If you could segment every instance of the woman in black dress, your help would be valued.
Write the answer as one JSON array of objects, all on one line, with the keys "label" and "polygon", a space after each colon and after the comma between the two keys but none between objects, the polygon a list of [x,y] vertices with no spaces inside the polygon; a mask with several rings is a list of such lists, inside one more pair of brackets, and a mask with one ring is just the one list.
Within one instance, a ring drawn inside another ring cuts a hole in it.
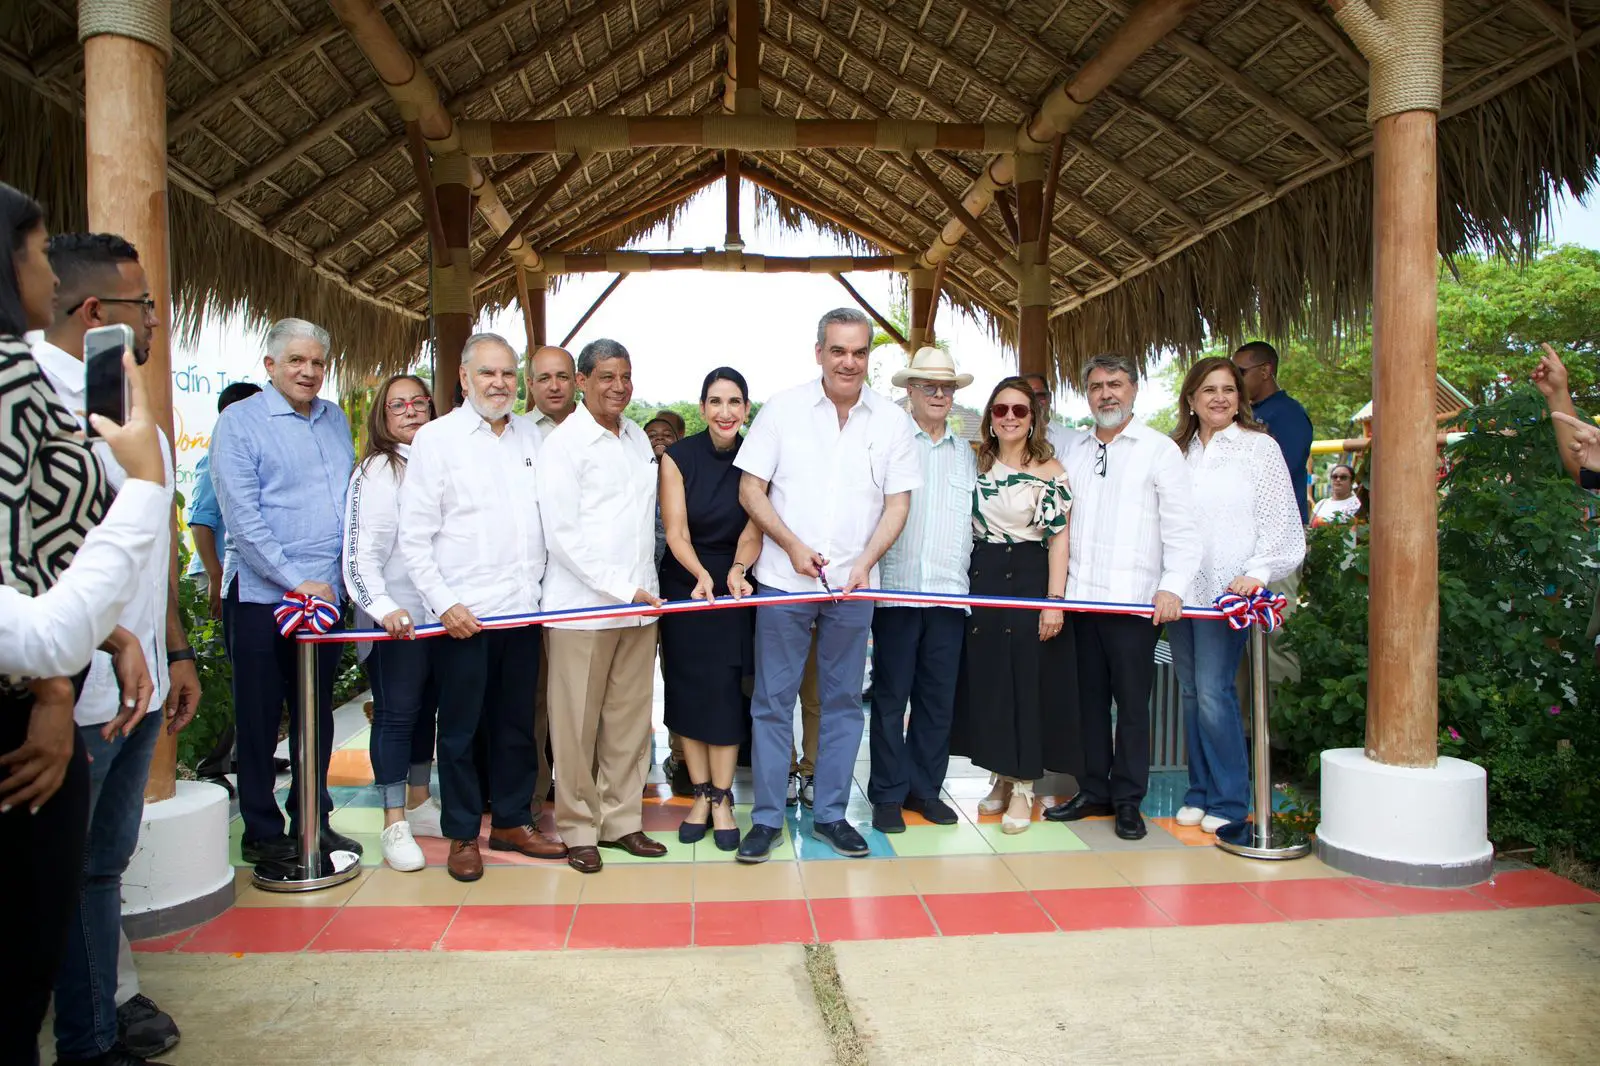
[{"label": "woman in black dress", "polygon": [[[749,408],[746,381],[738,371],[724,367],[711,371],[703,385],[699,404],[708,429],[669,446],[660,458],[659,502],[668,550],[660,565],[660,589],[663,599],[742,597],[755,591],[746,571],[759,552],[762,537],[739,503],[740,472],[734,465]],[[735,851],[741,838],[733,817],[731,788],[739,746],[748,729],[749,699],[744,683],[753,663],[754,607],[663,615],[659,622],[666,726],[681,739],[695,802],[679,829],[680,842],[698,842],[715,821],[714,841],[720,850]]]},{"label": "woman in black dress", "polygon": [[[993,774],[994,790],[979,808],[982,813],[1003,812],[1001,830],[1009,834],[1028,830],[1034,810],[1033,782],[1050,770],[1077,774],[1080,748],[1077,738],[1075,653],[1070,638],[1062,638],[1064,612],[974,607],[970,615],[951,748]],[[1065,473],[1045,435],[1045,413],[1026,380],[1012,377],[997,384],[982,417],[977,461],[979,471],[973,501],[974,546],[969,568],[971,594],[1063,599],[1067,576],[1068,522],[1071,500]]]}]

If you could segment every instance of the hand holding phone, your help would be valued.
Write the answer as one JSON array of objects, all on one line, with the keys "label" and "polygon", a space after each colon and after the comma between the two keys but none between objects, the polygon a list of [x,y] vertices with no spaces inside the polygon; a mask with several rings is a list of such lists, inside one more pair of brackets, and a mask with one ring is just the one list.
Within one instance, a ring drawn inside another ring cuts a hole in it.
[{"label": "hand holding phone", "polygon": [[161,485],[165,484],[165,472],[158,432],[150,406],[141,371],[130,345],[122,355],[122,379],[126,383],[129,399],[127,416],[120,424],[91,409],[87,419],[95,434],[105,440],[115,458],[129,477]]},{"label": "hand holding phone", "polygon": [[[85,417],[97,415],[120,424],[128,420],[131,407],[131,396],[128,375],[124,368],[124,356],[133,354],[135,341],[131,328],[125,325],[112,325],[87,330],[84,341],[85,394]],[[89,417],[88,435],[98,435],[93,418]]]}]

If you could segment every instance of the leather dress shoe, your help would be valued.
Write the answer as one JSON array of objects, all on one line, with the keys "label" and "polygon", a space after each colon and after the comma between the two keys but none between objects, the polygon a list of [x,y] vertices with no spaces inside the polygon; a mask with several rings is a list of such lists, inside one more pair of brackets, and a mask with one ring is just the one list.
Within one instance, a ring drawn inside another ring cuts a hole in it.
[{"label": "leather dress shoe", "polygon": [[586,874],[599,872],[602,868],[603,864],[598,848],[593,845],[578,845],[569,847],[567,855],[567,863],[574,869]]},{"label": "leather dress shoe", "polygon": [[756,823],[744,836],[737,850],[736,861],[746,864],[755,864],[767,861],[770,857],[772,851],[783,842],[783,830]]},{"label": "leather dress shoe", "polygon": [[254,866],[264,863],[293,863],[298,861],[299,851],[297,842],[286,835],[281,835],[256,841],[247,840],[241,841],[241,855],[245,864]]},{"label": "leather dress shoe", "polygon": [[827,844],[840,855],[857,858],[867,856],[870,852],[868,844],[855,828],[845,818],[829,822],[814,822],[811,833],[812,837]]},{"label": "leather dress shoe", "polygon": [[464,882],[474,882],[483,876],[483,865],[477,839],[470,840],[450,840],[447,864],[447,871],[453,879]]},{"label": "leather dress shoe", "polygon": [[901,811],[901,804],[895,802],[873,803],[872,826],[882,833],[902,833],[907,828]]},{"label": "leather dress shoe", "polygon": [[904,809],[918,814],[928,822],[938,825],[950,825],[959,823],[959,816],[950,806],[937,797],[924,799],[915,797],[907,797],[901,805]]},{"label": "leather dress shoe", "polygon": [[1115,814],[1115,833],[1120,839],[1135,840],[1144,838],[1148,832],[1137,804],[1117,804]]},{"label": "leather dress shoe", "polygon": [[612,841],[600,841],[598,846],[623,850],[636,857],[649,858],[656,858],[664,856],[668,853],[668,848],[663,844],[646,835],[643,831],[635,831]]},{"label": "leather dress shoe", "polygon": [[568,850],[565,844],[536,831],[530,824],[511,828],[491,828],[488,842],[491,850],[504,851],[514,851],[530,857],[542,859],[558,859],[566,857]]},{"label": "leather dress shoe", "polygon": [[1090,800],[1085,793],[1080,792],[1071,799],[1064,803],[1048,808],[1044,812],[1044,817],[1050,821],[1065,822],[1074,821],[1089,817],[1104,817],[1114,815],[1112,804]]},{"label": "leather dress shoe", "polygon": [[358,856],[363,855],[363,847],[361,843],[328,827],[324,827],[320,832],[319,845],[321,852],[326,855],[334,851],[341,851],[352,852]]}]

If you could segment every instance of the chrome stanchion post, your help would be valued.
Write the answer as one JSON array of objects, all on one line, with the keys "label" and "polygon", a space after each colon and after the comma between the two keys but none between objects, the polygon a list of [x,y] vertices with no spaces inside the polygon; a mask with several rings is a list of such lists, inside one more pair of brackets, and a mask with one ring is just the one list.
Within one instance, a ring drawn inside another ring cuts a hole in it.
[{"label": "chrome stanchion post", "polygon": [[1250,641],[1253,737],[1254,821],[1251,835],[1247,842],[1236,842],[1225,839],[1221,831],[1216,838],[1216,846],[1233,854],[1249,858],[1272,860],[1295,859],[1309,854],[1312,845],[1305,834],[1285,826],[1274,827],[1270,747],[1266,627],[1258,623],[1251,626]]},{"label": "chrome stanchion post", "polygon": [[296,646],[299,751],[295,769],[298,779],[299,856],[297,865],[263,864],[257,866],[252,879],[254,886],[268,891],[289,892],[313,891],[343,883],[357,876],[361,868],[358,860],[339,867],[322,854],[320,837],[321,819],[320,802],[324,789],[324,771],[320,757],[318,687],[318,644],[302,639]]}]

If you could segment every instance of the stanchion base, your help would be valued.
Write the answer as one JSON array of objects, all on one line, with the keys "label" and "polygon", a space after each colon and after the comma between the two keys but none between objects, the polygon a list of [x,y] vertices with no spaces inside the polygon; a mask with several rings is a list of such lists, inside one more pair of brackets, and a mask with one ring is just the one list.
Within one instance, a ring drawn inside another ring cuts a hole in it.
[{"label": "stanchion base", "polygon": [[1282,820],[1274,817],[1269,840],[1263,842],[1253,830],[1243,839],[1237,841],[1225,839],[1222,831],[1218,833],[1215,843],[1218,848],[1237,856],[1260,860],[1282,860],[1297,859],[1310,854],[1313,844],[1309,835],[1302,831],[1285,825]]},{"label": "stanchion base", "polygon": [[346,882],[358,876],[361,868],[359,857],[345,851],[321,856],[318,876],[306,877],[304,865],[298,861],[291,864],[265,863],[256,865],[252,877],[252,885],[264,891],[287,893],[309,892],[329,888]]}]

